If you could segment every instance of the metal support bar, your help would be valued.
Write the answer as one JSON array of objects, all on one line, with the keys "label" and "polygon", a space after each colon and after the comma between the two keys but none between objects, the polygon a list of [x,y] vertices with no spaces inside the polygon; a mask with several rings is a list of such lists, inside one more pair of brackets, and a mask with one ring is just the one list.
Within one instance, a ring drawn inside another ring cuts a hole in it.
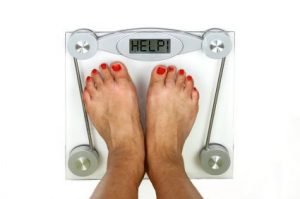
[{"label": "metal support bar", "polygon": [[222,81],[223,74],[226,58],[225,56],[224,58],[222,58],[221,64],[219,72],[217,84],[215,93],[214,98],[213,105],[211,113],[209,125],[206,141],[205,148],[207,149],[209,145],[211,136],[212,130],[214,119],[215,114],[218,100],[219,93],[221,85],[221,81]]},{"label": "metal support bar", "polygon": [[87,114],[83,100],[83,88],[81,80],[80,72],[78,62],[76,58],[73,58],[74,62],[74,64],[76,72],[77,80],[80,94],[82,106],[85,122],[87,135],[88,137],[89,145],[91,150],[94,150],[94,147],[92,139],[90,126]]}]

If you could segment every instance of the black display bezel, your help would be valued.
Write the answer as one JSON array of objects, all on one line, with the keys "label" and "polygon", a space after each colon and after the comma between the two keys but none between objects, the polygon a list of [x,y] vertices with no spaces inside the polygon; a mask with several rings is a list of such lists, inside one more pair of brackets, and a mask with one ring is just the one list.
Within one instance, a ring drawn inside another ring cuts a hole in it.
[{"label": "black display bezel", "polygon": [[[171,39],[129,39],[129,53],[132,54],[167,54],[171,52]],[[160,40],[161,41],[165,42],[163,46],[159,46],[157,43],[157,46],[151,48],[151,42],[155,42],[153,41],[157,41],[158,44]],[[138,46],[137,50],[134,50],[133,47],[133,42],[140,42],[140,44],[138,44]],[[141,43],[145,41],[146,43],[148,40],[149,44],[144,45]],[[164,47],[166,49],[164,50],[160,50],[158,49],[160,47]],[[143,46],[146,48],[149,48],[146,50],[142,50]],[[157,49],[153,49],[156,48],[157,48]]]}]

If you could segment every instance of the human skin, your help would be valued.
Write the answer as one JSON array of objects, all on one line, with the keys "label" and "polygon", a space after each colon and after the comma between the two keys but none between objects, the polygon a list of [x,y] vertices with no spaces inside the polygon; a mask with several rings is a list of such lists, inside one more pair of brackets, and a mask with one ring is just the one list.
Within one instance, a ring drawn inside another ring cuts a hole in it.
[{"label": "human skin", "polygon": [[155,189],[158,198],[165,199],[171,198],[186,199],[197,199],[202,198],[185,173],[182,155],[182,151],[184,143],[190,132],[194,123],[198,110],[199,93],[194,87],[193,77],[186,75],[185,71],[181,69],[177,71],[174,66],[167,67],[163,66],[158,66],[152,71],[151,79],[148,91],[146,110],[146,138],[148,175]]},{"label": "human skin", "polygon": [[99,133],[106,142],[109,152],[108,157],[107,172],[96,188],[91,197],[93,199],[100,199],[105,198],[132,199],[138,197],[138,189],[147,168],[148,175],[155,189],[158,198],[202,198],[190,181],[185,172],[182,156],[181,154],[184,142],[192,127],[198,111],[198,105],[199,95],[198,91],[194,88],[192,76],[187,76],[183,70],[176,71],[176,67],[157,66],[153,70],[148,91],[146,110],[146,134],[144,135],[140,120],[140,116],[137,97],[136,90],[125,65],[120,62],[114,62],[109,66],[106,64],[101,64],[99,69],[94,69],[86,81],[86,87],[83,94],[84,103],[89,117]]}]

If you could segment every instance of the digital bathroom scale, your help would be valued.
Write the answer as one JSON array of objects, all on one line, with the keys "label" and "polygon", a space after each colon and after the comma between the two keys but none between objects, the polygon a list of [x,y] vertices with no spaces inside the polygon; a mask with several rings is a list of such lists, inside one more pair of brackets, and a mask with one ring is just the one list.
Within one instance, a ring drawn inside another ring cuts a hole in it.
[{"label": "digital bathroom scale", "polygon": [[95,32],[88,29],[82,29],[66,33],[66,163],[66,179],[101,179],[106,171],[108,150],[104,141],[90,122],[82,102],[82,92],[86,78],[94,68],[98,68],[100,63],[110,63],[114,61],[122,61],[127,67],[130,75],[137,89],[143,125],[145,120],[145,109],[146,95],[152,69],[157,65],[173,65],[184,70],[193,76],[195,86],[200,92],[199,112],[192,130],[184,145],[183,154],[185,169],[189,177],[194,179],[203,178],[233,178],[233,106],[234,42],[234,32],[215,28],[204,31],[184,31],[168,29],[150,28],[140,28],[109,32]]}]

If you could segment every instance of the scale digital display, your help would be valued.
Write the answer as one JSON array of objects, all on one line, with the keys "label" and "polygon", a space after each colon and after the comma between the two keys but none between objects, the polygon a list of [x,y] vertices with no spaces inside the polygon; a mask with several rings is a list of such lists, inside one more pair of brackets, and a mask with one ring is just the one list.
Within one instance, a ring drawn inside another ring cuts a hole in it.
[{"label": "scale digital display", "polygon": [[129,51],[131,54],[154,53],[170,53],[170,39],[130,39],[129,42]]}]

